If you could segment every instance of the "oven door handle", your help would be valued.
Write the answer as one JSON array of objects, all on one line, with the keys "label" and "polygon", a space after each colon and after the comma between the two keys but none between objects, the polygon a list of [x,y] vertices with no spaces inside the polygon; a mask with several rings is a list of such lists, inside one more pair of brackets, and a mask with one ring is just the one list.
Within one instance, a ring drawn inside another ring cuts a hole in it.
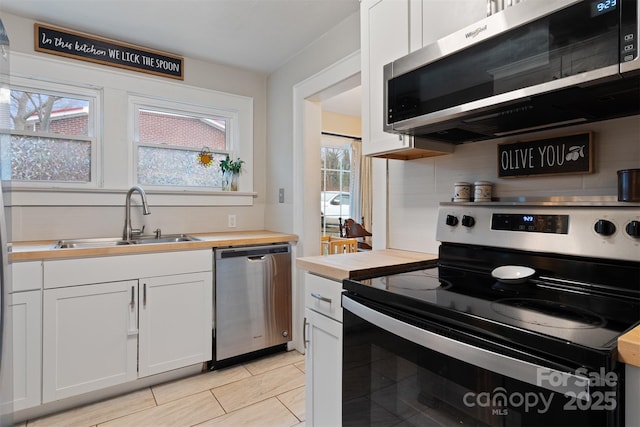
[{"label": "oven door handle", "polygon": [[584,400],[590,401],[589,384],[589,377],[578,375],[539,365],[501,354],[446,337],[401,321],[372,309],[344,295],[342,299],[343,308],[364,320],[393,334],[401,337],[418,345],[467,363],[517,380],[555,392],[572,396]]}]

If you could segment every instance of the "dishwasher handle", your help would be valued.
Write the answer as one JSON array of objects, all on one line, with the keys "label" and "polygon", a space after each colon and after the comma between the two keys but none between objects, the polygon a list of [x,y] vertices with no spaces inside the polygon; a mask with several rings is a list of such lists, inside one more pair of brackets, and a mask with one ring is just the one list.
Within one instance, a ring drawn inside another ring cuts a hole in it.
[{"label": "dishwasher handle", "polygon": [[245,247],[223,248],[218,248],[214,249],[216,261],[218,261],[230,258],[237,258],[244,257],[248,258],[263,257],[267,255],[286,254],[290,253],[290,244],[279,244],[277,245],[269,245]]}]

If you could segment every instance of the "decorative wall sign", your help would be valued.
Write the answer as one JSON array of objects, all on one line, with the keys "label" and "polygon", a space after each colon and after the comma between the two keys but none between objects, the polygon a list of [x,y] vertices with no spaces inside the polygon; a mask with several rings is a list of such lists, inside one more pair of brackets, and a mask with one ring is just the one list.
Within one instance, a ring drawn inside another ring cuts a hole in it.
[{"label": "decorative wall sign", "polygon": [[502,144],[498,144],[498,176],[502,178],[538,175],[593,173],[593,153],[592,132],[586,133],[574,134],[545,139]]},{"label": "decorative wall sign", "polygon": [[36,23],[34,27],[35,33],[35,50],[42,52],[132,70],[176,79],[183,80],[183,72],[184,60],[180,57],[136,46],[82,33]]}]

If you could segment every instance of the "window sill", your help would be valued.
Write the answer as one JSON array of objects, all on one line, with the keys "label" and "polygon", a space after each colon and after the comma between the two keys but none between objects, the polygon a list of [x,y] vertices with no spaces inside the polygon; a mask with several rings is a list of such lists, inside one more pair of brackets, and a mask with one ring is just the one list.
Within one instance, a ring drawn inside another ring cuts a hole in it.
[{"label": "window sill", "polygon": [[[2,183],[4,203],[5,207],[22,206],[124,206],[127,189],[86,189],[52,188],[48,189],[11,186],[9,183]],[[145,190],[150,205],[161,206],[251,206],[258,193],[252,192],[211,191],[195,192],[169,190]]]}]

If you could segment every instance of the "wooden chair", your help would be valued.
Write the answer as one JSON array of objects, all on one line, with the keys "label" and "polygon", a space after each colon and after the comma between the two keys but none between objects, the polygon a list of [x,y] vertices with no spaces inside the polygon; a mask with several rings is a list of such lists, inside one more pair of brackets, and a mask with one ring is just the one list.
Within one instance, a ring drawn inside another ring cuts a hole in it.
[{"label": "wooden chair", "polygon": [[358,243],[356,239],[349,239],[327,236],[321,236],[321,255],[338,254],[356,252],[357,250],[357,243]]},{"label": "wooden chair", "polygon": [[331,239],[331,237],[329,236],[321,236],[321,254],[324,255],[328,254],[329,243]]},{"label": "wooden chair", "polygon": [[363,238],[372,236],[372,234],[368,231],[360,224],[349,218],[342,223],[340,218],[340,235],[345,238],[353,238],[357,239],[358,243],[358,248],[361,250],[371,250],[372,248]]},{"label": "wooden chair", "polygon": [[358,248],[358,242],[356,239],[334,238],[329,241],[329,254],[339,254],[357,252]]}]

